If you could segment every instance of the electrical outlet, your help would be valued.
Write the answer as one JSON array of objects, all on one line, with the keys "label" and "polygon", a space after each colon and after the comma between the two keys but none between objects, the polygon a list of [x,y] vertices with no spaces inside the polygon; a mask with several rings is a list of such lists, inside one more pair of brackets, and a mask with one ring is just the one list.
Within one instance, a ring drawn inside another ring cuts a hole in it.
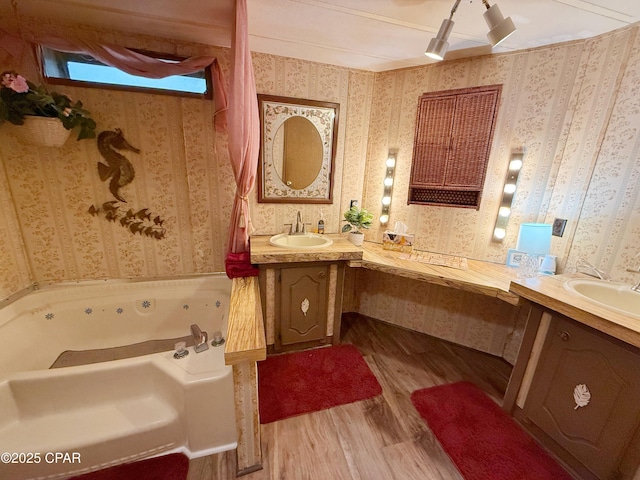
[{"label": "electrical outlet", "polygon": [[564,232],[567,221],[566,219],[562,219],[556,218],[553,223],[552,228],[552,234],[553,236],[562,237]]}]

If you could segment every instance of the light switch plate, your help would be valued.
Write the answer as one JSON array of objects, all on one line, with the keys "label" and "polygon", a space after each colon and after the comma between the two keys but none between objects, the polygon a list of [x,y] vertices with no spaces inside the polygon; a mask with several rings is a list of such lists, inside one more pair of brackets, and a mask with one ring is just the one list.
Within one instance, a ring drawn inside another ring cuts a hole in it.
[{"label": "light switch plate", "polygon": [[566,219],[562,219],[556,218],[553,223],[552,228],[552,235],[559,237],[562,237],[566,226],[567,221]]}]

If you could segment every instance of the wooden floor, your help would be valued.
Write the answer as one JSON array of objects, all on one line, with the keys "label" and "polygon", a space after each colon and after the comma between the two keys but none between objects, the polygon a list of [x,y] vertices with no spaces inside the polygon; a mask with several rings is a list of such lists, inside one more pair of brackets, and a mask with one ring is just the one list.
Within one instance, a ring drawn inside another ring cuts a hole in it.
[{"label": "wooden floor", "polygon": [[[383,394],[375,398],[275,422],[261,426],[263,461],[263,470],[244,476],[243,480],[455,480],[461,477],[411,403],[410,393],[418,389],[463,380],[471,381],[495,400],[501,403],[512,367],[504,360],[427,336],[357,315],[344,315],[342,327],[342,343],[351,343],[358,347],[383,388]],[[235,450],[191,461],[188,480],[230,480],[235,478]]]}]

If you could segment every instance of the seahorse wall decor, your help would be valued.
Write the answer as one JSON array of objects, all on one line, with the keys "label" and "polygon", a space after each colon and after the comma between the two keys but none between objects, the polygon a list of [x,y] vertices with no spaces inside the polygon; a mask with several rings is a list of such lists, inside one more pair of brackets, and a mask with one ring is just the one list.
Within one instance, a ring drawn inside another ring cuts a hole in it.
[{"label": "seahorse wall decor", "polygon": [[125,139],[123,135],[122,130],[118,128],[114,131],[104,131],[99,134],[97,140],[98,150],[108,164],[98,162],[98,170],[101,181],[105,181],[110,177],[109,189],[115,198],[123,203],[127,201],[119,195],[119,189],[128,184],[134,179],[135,173],[134,167],[128,159],[113,149],[133,151],[135,153],[140,153],[140,150],[130,145]]},{"label": "seahorse wall decor", "polygon": [[163,226],[164,221],[158,214],[152,219],[152,215],[148,207],[136,211],[130,208],[125,212],[121,211],[118,202],[128,203],[120,194],[119,190],[133,181],[135,174],[134,167],[126,157],[114,150],[127,150],[140,154],[140,150],[130,145],[123,136],[122,130],[118,128],[113,131],[104,131],[99,134],[97,140],[98,150],[107,163],[98,162],[98,173],[101,180],[105,181],[110,177],[109,190],[117,200],[104,202],[99,208],[91,204],[88,211],[92,216],[103,215],[106,220],[113,222],[119,221],[120,225],[126,228],[133,234],[139,233],[146,236],[157,239],[164,238],[166,230]]}]

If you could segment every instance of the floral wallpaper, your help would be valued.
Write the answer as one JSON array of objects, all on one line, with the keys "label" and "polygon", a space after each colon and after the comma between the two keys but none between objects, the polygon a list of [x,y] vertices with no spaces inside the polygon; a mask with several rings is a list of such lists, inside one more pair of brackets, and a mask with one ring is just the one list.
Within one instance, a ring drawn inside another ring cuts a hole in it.
[{"label": "floral wallpaper", "polygon": [[[377,74],[373,98],[364,200],[364,206],[375,212],[380,203],[388,148],[398,148],[390,227],[397,220],[405,222],[416,236],[416,248],[503,262],[508,248],[515,248],[520,223],[532,221],[551,223],[555,217],[569,220],[563,237],[553,237],[552,252],[558,256],[560,268],[571,272],[576,259],[581,256],[619,280],[629,283],[638,280],[625,269],[634,265],[634,256],[640,252],[640,113],[640,43],[637,25],[589,40],[525,51]],[[418,96],[423,92],[502,82],[503,92],[480,211],[406,204]],[[523,325],[513,325],[514,316],[505,311],[511,308],[471,294],[461,302],[471,306],[461,310],[440,287],[420,285],[413,281],[359,271],[352,274],[353,291],[347,297],[352,308],[367,315],[498,355],[514,363]],[[490,242],[510,151],[519,146],[525,146],[526,154],[507,234],[502,245]],[[378,225],[366,234],[369,240],[378,241],[385,227]]]},{"label": "floral wallpaper", "polygon": [[[524,51],[462,60],[377,74],[374,88],[363,205],[378,214],[388,149],[398,148],[398,154],[389,227],[402,220],[415,235],[415,248],[504,263],[508,248],[515,248],[520,222],[553,222],[555,217],[568,220],[563,238],[553,237],[551,253],[558,255],[560,271],[574,271],[575,260],[580,256],[627,284],[638,280],[625,269],[635,265],[633,258],[640,250],[640,91],[640,26],[635,25],[596,38]],[[503,83],[503,91],[480,210],[412,205],[406,205],[418,98],[423,92],[490,84]],[[370,272],[355,273],[356,290],[349,300],[361,313],[489,352],[514,362],[522,327],[508,323],[489,301],[476,298],[463,300],[473,306],[461,313],[438,288],[427,287],[425,295],[411,295],[416,287],[410,280],[373,278]],[[501,244],[490,242],[511,150],[524,145],[526,152],[505,240]],[[372,241],[380,241],[385,227],[377,223],[365,236]]]},{"label": "floral wallpaper", "polygon": [[[98,131],[121,128],[128,143],[141,150],[139,154],[124,152],[136,170],[136,178],[121,191],[128,203],[120,208],[147,209],[165,219],[166,237],[159,241],[132,234],[117,224],[87,214],[89,207],[110,200],[107,183],[99,181],[96,164],[102,160],[94,141],[69,141],[60,149],[24,145],[10,134],[10,129],[0,128],[0,161],[3,166],[0,179],[4,201],[0,213],[6,220],[0,228],[0,244],[8,246],[0,252],[0,298],[4,298],[36,282],[54,282],[65,280],[177,275],[224,270],[224,256],[231,207],[235,186],[227,152],[227,137],[213,131],[213,102],[169,96],[96,89],[56,86],[55,90],[81,100],[98,123]],[[322,210],[329,234],[339,231],[341,211],[347,208],[350,199],[361,199],[366,155],[368,126],[374,73],[255,53],[254,64],[258,92],[340,103],[340,111],[333,205],[258,204],[255,191],[250,201],[255,234],[271,234],[281,231],[301,209],[304,221],[317,225]],[[75,27],[79,35],[98,36],[104,40],[145,49],[185,55],[216,55],[229,79],[228,49],[180,43],[137,35],[117,35],[87,27]],[[26,47],[23,56],[17,59],[0,49],[1,70],[14,69],[39,82],[38,72]],[[24,18],[21,34],[28,38],[29,28],[55,29],[55,25],[42,25]]]},{"label": "floral wallpaper", "polygon": [[[570,271],[579,255],[625,282],[635,280],[627,271],[640,247],[640,92],[640,25],[635,25],[594,38],[521,51],[453,61],[427,66],[375,73],[258,53],[253,55],[258,93],[336,102],[340,108],[333,205],[259,204],[255,190],[250,199],[255,235],[280,233],[299,211],[314,229],[322,211],[327,233],[339,232],[342,214],[353,198],[378,217],[386,159],[390,147],[399,150],[389,225],[402,220],[415,235],[416,248],[504,263],[507,249],[515,246],[520,222],[550,222],[557,217],[569,220],[563,238],[553,238],[552,253],[558,255],[560,268]],[[70,87],[56,87],[73,98],[81,99],[98,123],[98,131],[121,127],[128,141],[141,153],[125,153],[136,169],[136,179],[122,190],[131,208],[147,208],[164,218],[168,236],[160,241],[142,237],[87,213],[89,206],[109,200],[108,187],[97,176],[97,162],[102,161],[94,142],[69,140],[61,149],[39,148],[19,143],[3,126],[0,133],[0,298],[4,298],[36,282],[55,282],[63,280],[182,275],[192,273],[222,271],[230,210],[235,188],[227,153],[226,136],[213,132],[213,102],[159,95]],[[504,86],[480,210],[406,205],[418,97],[424,92],[499,83]],[[419,287],[403,280],[394,285],[382,275],[348,269],[344,308],[498,354],[512,359],[519,334],[500,307],[481,297],[467,299],[476,313],[460,312],[448,293],[430,287],[428,295],[418,296]],[[143,49],[186,55],[205,54],[217,56],[228,78],[228,49],[101,31],[91,27],[75,26],[75,33]],[[527,151],[505,240],[500,244],[490,241],[511,150],[524,146]],[[37,69],[27,47],[18,60],[0,48],[0,66],[37,80]],[[22,17],[21,32],[27,39],[30,27],[54,31],[58,26]],[[381,241],[385,226],[376,223],[367,234],[368,241]],[[0,24],[15,28],[12,19],[1,19]]]}]

